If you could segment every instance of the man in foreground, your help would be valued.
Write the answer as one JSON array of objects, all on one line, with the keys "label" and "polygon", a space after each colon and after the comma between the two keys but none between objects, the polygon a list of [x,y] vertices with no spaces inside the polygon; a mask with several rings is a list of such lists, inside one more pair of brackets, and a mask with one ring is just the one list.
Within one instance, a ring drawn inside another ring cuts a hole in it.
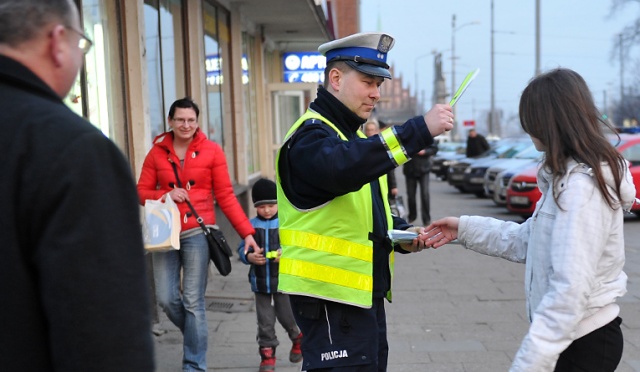
[{"label": "man in foreground", "polygon": [[98,130],[66,107],[61,99],[69,92],[91,42],[82,32],[77,8],[71,0],[3,0],[0,4],[0,120],[3,134],[0,143],[5,155],[0,167],[2,208],[0,214],[0,299],[0,366],[7,371],[151,371],[154,367],[150,312],[136,191],[130,167],[117,147]]}]

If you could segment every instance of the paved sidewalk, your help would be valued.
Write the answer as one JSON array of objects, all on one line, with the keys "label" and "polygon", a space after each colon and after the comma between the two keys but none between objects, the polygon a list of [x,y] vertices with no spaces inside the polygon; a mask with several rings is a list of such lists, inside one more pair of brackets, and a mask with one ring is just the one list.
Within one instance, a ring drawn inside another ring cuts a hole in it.
[{"label": "paved sidewalk", "polygon": [[[396,275],[394,283],[394,302],[386,305],[389,330],[390,353],[389,372],[439,371],[448,372],[464,371],[483,372],[507,371],[513,357],[528,327],[525,313],[523,284],[524,266],[470,252],[457,245],[449,245],[437,250],[429,250],[416,254],[396,256]],[[208,291],[208,310],[209,338],[208,364],[210,371],[257,371],[260,360],[255,340],[256,320],[253,298],[247,278],[248,267],[232,257],[233,271],[227,278],[215,273],[210,276]],[[617,371],[640,371],[640,219],[632,216],[625,224],[627,239],[627,262],[626,271],[629,276],[629,292],[621,301],[625,345],[623,360]],[[447,215],[474,214],[494,215],[498,218],[521,221],[520,217],[506,214],[503,209],[493,206],[491,201],[459,193],[444,182],[431,179],[432,218],[436,219]],[[155,337],[158,371],[180,371],[182,352],[182,336],[160,311],[160,322],[156,328],[167,332]],[[281,345],[277,351],[277,371],[292,372],[300,370],[300,365],[288,362],[288,354],[291,344],[282,328],[278,324],[277,329]],[[403,177],[399,171],[400,192],[404,193]]]}]

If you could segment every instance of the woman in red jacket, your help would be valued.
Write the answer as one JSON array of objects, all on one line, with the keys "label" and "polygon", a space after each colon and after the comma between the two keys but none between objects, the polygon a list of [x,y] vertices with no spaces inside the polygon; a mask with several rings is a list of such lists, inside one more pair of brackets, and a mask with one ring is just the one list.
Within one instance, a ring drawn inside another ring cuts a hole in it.
[{"label": "woman in red jacket", "polygon": [[[236,198],[231,183],[223,151],[219,145],[207,139],[198,126],[199,108],[190,98],[176,100],[170,107],[168,120],[171,130],[156,137],[152,148],[145,159],[137,187],[141,204],[148,199],[156,200],[167,194],[178,204],[182,221],[179,251],[153,253],[154,280],[159,304],[172,322],[182,331],[184,338],[183,353],[183,370],[206,371],[207,327],[204,296],[206,288],[209,258],[207,241],[199,225],[185,201],[189,200],[206,225],[215,225],[214,198],[237,232],[244,239],[245,245],[258,248],[253,238],[255,231]],[[182,296],[180,292],[180,271],[183,269]],[[175,166],[181,182],[177,182],[172,162]]]}]

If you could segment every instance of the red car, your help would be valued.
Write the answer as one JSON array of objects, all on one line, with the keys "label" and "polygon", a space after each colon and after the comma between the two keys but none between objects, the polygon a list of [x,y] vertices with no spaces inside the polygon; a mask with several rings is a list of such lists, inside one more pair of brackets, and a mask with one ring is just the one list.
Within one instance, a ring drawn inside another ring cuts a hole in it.
[{"label": "red car", "polygon": [[540,197],[541,193],[537,185],[537,175],[539,164],[535,164],[530,167],[513,176],[509,182],[506,193],[507,208],[510,212],[522,215],[524,217],[531,216],[535,208],[536,204]]},{"label": "red car", "polygon": [[[512,212],[526,217],[531,216],[541,195],[540,191],[537,186],[537,176],[538,164],[521,172],[513,176],[510,181],[507,190],[507,209]],[[619,144],[617,137],[612,137],[611,142],[616,145],[618,150],[630,163],[630,169],[636,190],[636,198],[640,198],[640,135],[636,134],[620,134],[620,139]],[[631,211],[640,217],[640,204],[634,204]]]}]

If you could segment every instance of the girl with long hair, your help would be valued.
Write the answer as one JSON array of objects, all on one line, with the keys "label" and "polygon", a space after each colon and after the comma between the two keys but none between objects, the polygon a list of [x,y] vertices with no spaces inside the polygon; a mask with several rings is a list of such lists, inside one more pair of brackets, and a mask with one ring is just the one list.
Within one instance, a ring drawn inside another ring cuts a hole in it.
[{"label": "girl with long hair", "polygon": [[531,138],[537,149],[545,153],[538,175],[538,184],[542,195],[532,216],[521,224],[478,216],[447,217],[432,223],[421,237],[427,246],[437,248],[455,239],[467,248],[480,253],[526,264],[525,287],[527,314],[531,325],[513,361],[511,371],[614,371],[621,359],[623,343],[617,298],[625,294],[627,277],[623,270],[625,261],[623,221],[623,211],[631,208],[635,199],[635,190],[627,163],[610,142],[604,131],[608,123],[603,123],[584,78],[572,70],[560,68],[535,77],[522,93],[519,108],[521,126]]}]

